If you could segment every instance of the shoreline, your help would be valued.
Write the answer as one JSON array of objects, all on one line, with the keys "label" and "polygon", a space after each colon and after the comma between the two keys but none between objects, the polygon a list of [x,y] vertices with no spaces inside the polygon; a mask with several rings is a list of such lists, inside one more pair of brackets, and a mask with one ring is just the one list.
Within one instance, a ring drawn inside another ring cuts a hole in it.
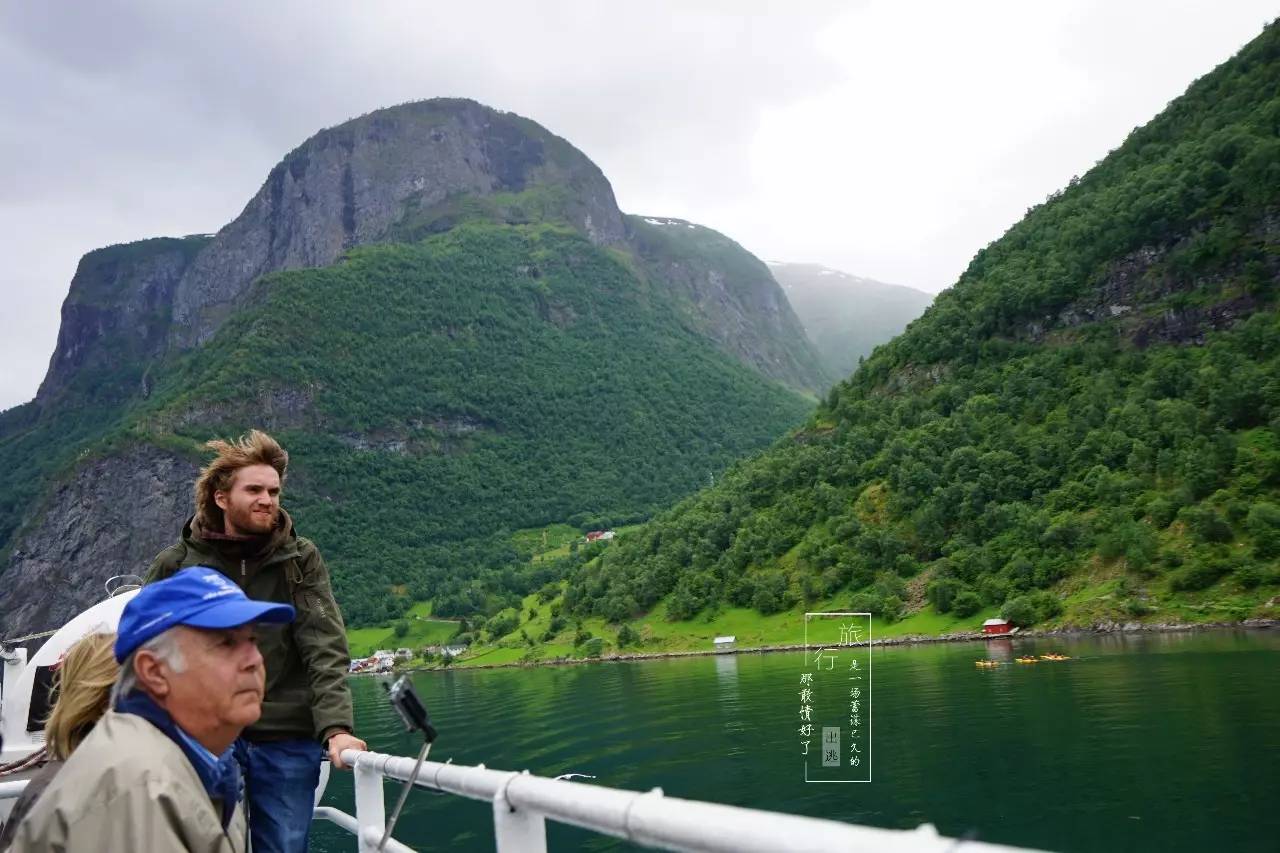
[{"label": "shoreline", "polygon": [[[937,635],[908,635],[878,639],[851,644],[855,646],[895,646],[1005,639],[1068,637],[1122,633],[1172,633],[1208,630],[1263,630],[1280,628],[1280,619],[1249,619],[1238,622],[1172,623],[1106,622],[1085,628],[1035,629],[1014,634],[985,634],[980,631]],[[585,658],[559,658],[525,662],[515,661],[488,664],[478,663],[461,669],[529,668],[547,666],[565,666],[591,663],[654,660],[686,657],[768,653],[806,650],[806,644],[783,644],[740,648],[729,650],[679,650],[645,653],[618,653]],[[451,667],[412,667],[394,670],[395,673],[429,673],[455,670]],[[352,673],[356,675],[376,673]]]}]

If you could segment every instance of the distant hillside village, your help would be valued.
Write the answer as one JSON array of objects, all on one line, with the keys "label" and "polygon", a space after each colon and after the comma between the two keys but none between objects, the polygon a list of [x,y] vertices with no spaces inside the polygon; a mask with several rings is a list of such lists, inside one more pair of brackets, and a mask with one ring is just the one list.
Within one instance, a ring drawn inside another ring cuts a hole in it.
[{"label": "distant hillside village", "polygon": [[[413,650],[405,647],[394,650],[378,650],[366,658],[354,659],[350,662],[349,673],[383,673],[392,671],[397,662],[410,662],[415,656]],[[427,658],[434,657],[453,659],[464,653],[468,647],[464,645],[435,645],[424,647],[422,656]]]},{"label": "distant hillside village", "polygon": [[[395,649],[379,649],[364,657],[353,657],[349,665],[349,673],[385,673],[393,671],[397,665],[408,664],[417,659],[423,662],[449,665],[468,651],[471,643],[471,635],[466,632],[467,625],[466,620],[461,620],[451,643],[433,643],[416,648],[408,647],[399,647]],[[612,529],[587,531],[573,541],[577,545],[588,545],[596,543],[611,543],[618,533]],[[728,647],[717,638],[716,649],[732,648],[732,637]],[[402,637],[406,631],[396,631],[396,638]],[[414,616],[420,620],[424,617]]]}]

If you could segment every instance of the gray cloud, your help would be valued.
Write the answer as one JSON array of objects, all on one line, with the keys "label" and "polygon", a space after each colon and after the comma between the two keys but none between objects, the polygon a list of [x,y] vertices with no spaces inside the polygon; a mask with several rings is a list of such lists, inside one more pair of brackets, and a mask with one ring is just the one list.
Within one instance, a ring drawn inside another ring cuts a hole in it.
[{"label": "gray cloud", "polygon": [[299,2],[191,4],[140,0],[79,5],[14,3],[0,9],[0,156],[8,168],[0,187],[0,230],[9,240],[0,279],[6,310],[0,320],[0,409],[32,397],[56,337],[58,310],[79,257],[97,246],[154,236],[213,231],[234,217],[282,155],[319,129],[385,105],[437,96],[465,96],[533,118],[577,145],[605,170],[627,211],[684,216],[721,229],[765,258],[824,262],[853,272],[936,290],[952,282],[969,257],[1051,190],[1088,167],[1187,85],[1256,34],[1274,12],[1265,2],[1077,4],[1066,10],[1026,9],[1040,4],[910,4],[877,2],[607,4],[582,2],[451,4],[420,2]]}]

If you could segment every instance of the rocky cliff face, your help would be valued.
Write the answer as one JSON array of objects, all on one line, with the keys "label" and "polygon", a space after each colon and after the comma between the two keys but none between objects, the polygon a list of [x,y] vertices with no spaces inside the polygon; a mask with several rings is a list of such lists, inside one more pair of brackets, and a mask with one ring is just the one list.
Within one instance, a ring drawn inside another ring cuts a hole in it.
[{"label": "rocky cliff face", "polygon": [[0,587],[0,636],[14,636],[57,628],[77,613],[105,596],[104,582],[113,575],[143,573],[156,553],[174,541],[191,509],[190,485],[198,472],[195,464],[153,447],[136,446],[118,454],[92,459],[80,465],[71,477],[45,500],[32,525],[20,533]]},{"label": "rocky cliff face", "polygon": [[[144,367],[147,360],[163,352],[170,325],[170,307],[177,284],[197,253],[208,243],[208,237],[195,236],[181,239],[158,238],[104,248],[88,253],[80,262],[61,310],[61,323],[57,342],[47,374],[36,396],[41,405],[57,396],[78,377],[83,391],[115,396],[130,395],[144,389],[130,383]],[[138,368],[117,373],[107,389],[93,379],[123,368]]]},{"label": "rocky cliff face", "polygon": [[1119,335],[1142,347],[1161,344],[1204,345],[1210,332],[1225,331],[1264,307],[1264,297],[1280,279],[1280,213],[1270,212],[1249,223],[1246,232],[1256,259],[1251,266],[1239,258],[1206,274],[1188,273],[1174,261],[1195,244],[1196,232],[1167,243],[1142,246],[1109,263],[1094,287],[1054,313],[1026,323],[1020,331],[1025,338],[1037,342],[1082,326],[1109,322]]},{"label": "rocky cliff face", "polygon": [[584,154],[532,121],[465,100],[437,99],[380,110],[318,133],[285,157],[272,171],[241,214],[212,237],[149,240],[92,252],[83,259],[65,306],[58,345],[37,401],[44,403],[72,381],[102,367],[111,373],[114,396],[147,395],[145,364],[168,353],[204,344],[249,297],[251,283],[270,272],[331,265],[353,246],[388,241],[411,241],[477,215],[506,222],[552,221],[570,225],[596,243],[639,255],[650,273],[691,306],[697,326],[728,353],[768,376],[800,389],[819,390],[826,381],[800,325],[766,267],[723,235],[682,222],[679,230],[696,230],[677,241],[652,239],[655,227],[634,216],[625,222],[606,177]]},{"label": "rocky cliff face", "polygon": [[539,185],[567,188],[572,196],[565,205],[576,226],[600,246],[623,242],[622,222],[610,184],[596,166],[576,149],[531,121],[465,100],[433,100],[380,110],[316,134],[284,158],[238,218],[221,230],[184,276],[174,293],[172,343],[185,348],[206,341],[235,309],[254,279],[277,270],[330,265],[352,246],[381,241],[411,210],[428,209],[456,196],[524,192]]}]

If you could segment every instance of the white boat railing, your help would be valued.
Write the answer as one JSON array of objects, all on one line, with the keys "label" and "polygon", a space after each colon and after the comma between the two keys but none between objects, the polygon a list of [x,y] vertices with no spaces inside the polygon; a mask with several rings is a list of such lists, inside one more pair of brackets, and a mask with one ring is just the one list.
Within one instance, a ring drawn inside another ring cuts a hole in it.
[{"label": "white boat railing", "polygon": [[13,781],[0,781],[0,800],[13,798],[14,799],[18,798],[27,785],[27,779]]},{"label": "white boat railing", "polygon": [[[911,830],[890,830],[693,800],[665,797],[659,788],[644,793],[533,776],[527,773],[424,761],[413,784],[492,803],[497,853],[547,853],[545,821],[549,819],[654,848],[701,853],[825,853],[832,851],[886,851],[890,853],[1035,853],[1029,849],[940,836],[930,823]],[[377,852],[385,829],[384,779],[407,781],[416,759],[347,749],[342,757],[354,770],[356,816],[328,806],[315,807],[314,818],[330,821],[355,836],[359,853]],[[0,782],[0,800],[18,797],[27,784],[26,780]],[[413,849],[390,837],[381,849],[393,853],[413,853]]]},{"label": "white boat railing", "polygon": [[[786,853],[790,851],[889,851],[893,853],[942,853],[948,851],[987,853],[1026,851],[1019,848],[940,836],[929,823],[912,830],[892,830],[664,796],[659,788],[644,793],[533,776],[527,773],[424,761],[413,781],[415,785],[492,803],[497,853],[547,853],[545,821],[550,819],[654,848],[712,853]],[[354,771],[356,816],[328,807],[316,808],[316,817],[332,821],[357,836],[359,853],[375,852],[385,829],[384,779],[408,781],[416,759],[347,749],[341,757]],[[389,839],[385,850],[404,851],[410,849]]]}]

